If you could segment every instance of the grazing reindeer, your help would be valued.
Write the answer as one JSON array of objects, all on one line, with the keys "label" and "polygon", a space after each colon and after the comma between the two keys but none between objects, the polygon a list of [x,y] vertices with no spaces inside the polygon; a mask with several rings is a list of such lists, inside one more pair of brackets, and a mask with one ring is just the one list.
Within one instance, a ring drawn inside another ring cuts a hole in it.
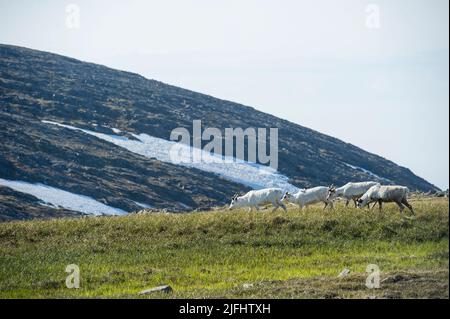
[{"label": "grazing reindeer", "polygon": [[403,212],[405,206],[410,210],[413,215],[415,214],[413,207],[409,204],[407,200],[407,196],[409,192],[408,188],[403,186],[387,186],[375,185],[368,190],[361,198],[357,200],[358,207],[363,207],[370,204],[372,202],[378,203],[380,212],[382,211],[382,202],[395,202],[399,207],[401,212]]}]

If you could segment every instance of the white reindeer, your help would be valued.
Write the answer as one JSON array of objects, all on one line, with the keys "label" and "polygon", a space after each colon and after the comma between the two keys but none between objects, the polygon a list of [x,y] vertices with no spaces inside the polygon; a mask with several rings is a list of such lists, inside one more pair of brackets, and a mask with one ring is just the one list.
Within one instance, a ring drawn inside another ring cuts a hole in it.
[{"label": "white reindeer", "polygon": [[272,212],[276,211],[279,207],[283,208],[287,212],[286,206],[282,203],[282,199],[284,192],[281,188],[268,188],[267,189],[257,190],[253,190],[242,196],[233,196],[229,209],[231,210],[237,208],[249,208],[249,212],[254,208],[259,211],[260,205],[273,204],[274,208]]},{"label": "white reindeer", "polygon": [[412,206],[408,203],[407,198],[409,191],[407,187],[401,186],[387,186],[375,185],[370,188],[361,198],[357,200],[357,205],[361,208],[373,202],[378,203],[380,212],[382,211],[382,202],[395,202],[399,206],[400,212],[403,212],[405,206],[410,210],[412,214],[416,214],[415,213]]},{"label": "white reindeer", "polygon": [[324,210],[328,206],[333,209],[333,202],[327,199],[329,187],[321,186],[308,189],[303,189],[295,194],[290,194],[288,191],[282,199],[287,201],[299,205],[300,209],[314,203],[322,202],[326,204],[325,205]]}]

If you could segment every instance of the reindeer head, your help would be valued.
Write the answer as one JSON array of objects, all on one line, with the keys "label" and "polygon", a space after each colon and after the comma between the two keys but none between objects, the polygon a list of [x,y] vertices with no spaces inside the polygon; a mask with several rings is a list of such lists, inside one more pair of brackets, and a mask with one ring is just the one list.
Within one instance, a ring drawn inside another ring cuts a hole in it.
[{"label": "reindeer head", "polygon": [[286,192],[282,199],[284,201],[291,201],[293,199],[293,195],[291,193],[287,192]]},{"label": "reindeer head", "polygon": [[358,208],[362,208],[363,206],[363,200],[364,199],[360,198],[356,200],[356,204]]},{"label": "reindeer head", "polygon": [[229,207],[229,210],[231,210],[237,207],[236,206],[236,205],[238,201],[239,196],[240,195],[236,194],[232,197],[231,202],[231,203]]}]

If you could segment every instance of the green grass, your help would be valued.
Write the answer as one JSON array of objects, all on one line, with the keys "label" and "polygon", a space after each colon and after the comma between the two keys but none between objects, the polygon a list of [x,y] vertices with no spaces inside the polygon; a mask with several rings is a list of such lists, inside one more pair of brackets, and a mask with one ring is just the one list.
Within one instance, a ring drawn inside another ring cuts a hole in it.
[{"label": "green grass", "polygon": [[[413,201],[418,216],[413,220],[405,219],[394,205],[386,205],[383,216],[376,211],[345,209],[339,205],[335,211],[323,211],[316,206],[300,212],[294,207],[287,212],[274,212],[219,211],[187,214],[137,214],[120,217],[103,217],[41,221],[14,222],[0,224],[0,298],[136,298],[139,291],[164,284],[170,284],[174,290],[171,294],[157,294],[149,297],[173,298],[260,297],[264,298],[351,297],[359,298],[368,296],[389,297],[448,297],[448,201],[441,199]],[[386,284],[376,291],[365,288],[365,269],[368,264],[378,264],[383,279],[395,274],[403,274],[402,287],[398,283]],[[76,263],[81,269],[81,289],[67,289],[65,285],[65,266]],[[343,279],[336,278],[343,268],[350,268],[351,275]],[[243,288],[243,284],[252,284],[251,288]]]}]

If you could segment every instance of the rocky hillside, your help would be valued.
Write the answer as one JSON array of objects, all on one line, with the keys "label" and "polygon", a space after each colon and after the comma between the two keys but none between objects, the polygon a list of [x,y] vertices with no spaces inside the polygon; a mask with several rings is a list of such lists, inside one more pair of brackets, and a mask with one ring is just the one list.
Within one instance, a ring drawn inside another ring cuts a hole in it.
[{"label": "rocky hillside", "polygon": [[[93,198],[102,203],[130,212],[142,208],[142,203],[155,208],[178,211],[224,205],[234,193],[249,190],[246,186],[194,168],[187,168],[137,154],[91,135],[46,124],[43,120],[52,121],[106,134],[114,134],[119,130],[132,139],[132,134],[144,134],[168,140],[173,128],[185,127],[191,130],[193,120],[201,119],[203,126],[222,128],[233,127],[279,127],[279,172],[290,178],[289,183],[299,187],[309,187],[315,185],[342,184],[349,181],[378,179],[409,186],[412,190],[435,191],[437,187],[390,161],[332,137],[242,105],[172,86],[134,74],[49,53],[0,44],[0,179],[39,183]],[[23,194],[0,186],[0,220],[20,218],[55,216],[59,210],[40,205],[37,199],[24,198]],[[70,214],[74,212],[62,210],[62,214]]]}]

